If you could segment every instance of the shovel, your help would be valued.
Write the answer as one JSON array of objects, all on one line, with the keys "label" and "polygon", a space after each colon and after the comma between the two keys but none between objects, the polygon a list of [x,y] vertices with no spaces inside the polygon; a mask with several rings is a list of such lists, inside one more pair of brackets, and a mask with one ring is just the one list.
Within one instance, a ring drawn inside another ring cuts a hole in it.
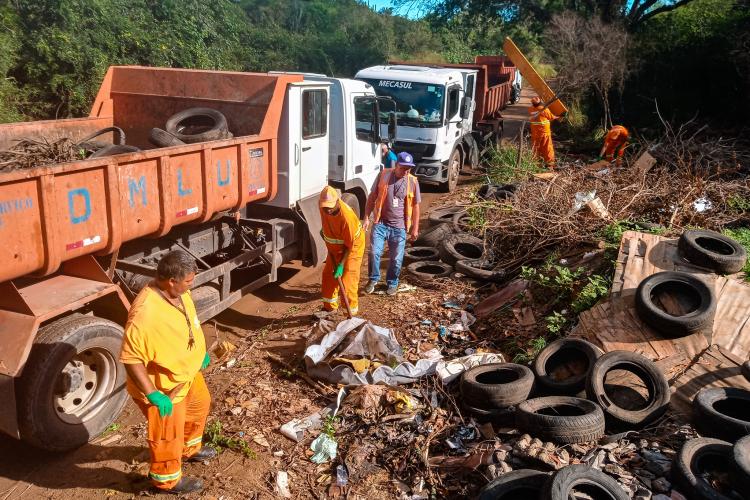
[{"label": "shovel", "polygon": [[[337,280],[339,287],[339,294],[341,297],[345,306],[347,313],[347,318],[352,319],[352,315],[345,287],[340,276]],[[333,262],[335,267],[339,266],[337,261],[332,257]]]}]

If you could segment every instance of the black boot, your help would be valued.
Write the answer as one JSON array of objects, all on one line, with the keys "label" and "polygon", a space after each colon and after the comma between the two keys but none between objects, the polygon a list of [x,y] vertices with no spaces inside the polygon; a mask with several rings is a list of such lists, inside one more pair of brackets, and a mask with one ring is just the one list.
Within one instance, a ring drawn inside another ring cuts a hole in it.
[{"label": "black boot", "polygon": [[187,458],[187,461],[191,462],[195,462],[204,461],[212,459],[216,457],[218,453],[213,447],[207,446],[202,446],[200,450],[195,454]]},{"label": "black boot", "polygon": [[176,485],[169,489],[159,489],[160,492],[172,494],[184,494],[202,491],[204,487],[202,479],[183,476]]}]

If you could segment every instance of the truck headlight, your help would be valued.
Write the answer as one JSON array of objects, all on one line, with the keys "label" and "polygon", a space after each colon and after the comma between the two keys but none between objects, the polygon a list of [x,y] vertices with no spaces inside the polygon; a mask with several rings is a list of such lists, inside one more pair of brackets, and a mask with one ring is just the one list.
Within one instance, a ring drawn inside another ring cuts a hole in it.
[{"label": "truck headlight", "polygon": [[437,174],[438,169],[435,167],[427,167],[429,168],[425,168],[424,171],[425,175],[430,176]]}]

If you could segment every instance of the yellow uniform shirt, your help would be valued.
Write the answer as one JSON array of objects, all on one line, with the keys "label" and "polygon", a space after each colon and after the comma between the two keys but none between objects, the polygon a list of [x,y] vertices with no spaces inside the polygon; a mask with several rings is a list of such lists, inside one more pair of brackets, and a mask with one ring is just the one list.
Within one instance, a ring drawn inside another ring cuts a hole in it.
[{"label": "yellow uniform shirt", "polygon": [[[137,296],[130,309],[120,356],[120,361],[125,364],[141,363],[145,365],[150,379],[156,388],[166,394],[180,384],[185,384],[173,398],[173,403],[178,403],[186,396],[193,380],[200,369],[206,353],[206,343],[189,290],[182,297],[182,301],[187,311],[187,316],[191,323],[194,341],[193,347],[189,348],[189,329],[185,314],[170,303],[155,290],[148,285]],[[146,397],[128,376],[126,388],[134,399],[148,402]]]}]

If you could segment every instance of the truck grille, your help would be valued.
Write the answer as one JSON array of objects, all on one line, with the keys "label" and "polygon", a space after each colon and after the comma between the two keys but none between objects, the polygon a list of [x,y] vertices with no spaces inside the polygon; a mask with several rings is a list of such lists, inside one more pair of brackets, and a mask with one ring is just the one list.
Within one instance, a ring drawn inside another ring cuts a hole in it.
[{"label": "truck grille", "polygon": [[433,157],[435,150],[435,144],[427,144],[407,142],[396,141],[393,146],[393,151],[397,154],[401,152],[409,152],[414,158],[415,162],[421,161],[423,157]]}]

